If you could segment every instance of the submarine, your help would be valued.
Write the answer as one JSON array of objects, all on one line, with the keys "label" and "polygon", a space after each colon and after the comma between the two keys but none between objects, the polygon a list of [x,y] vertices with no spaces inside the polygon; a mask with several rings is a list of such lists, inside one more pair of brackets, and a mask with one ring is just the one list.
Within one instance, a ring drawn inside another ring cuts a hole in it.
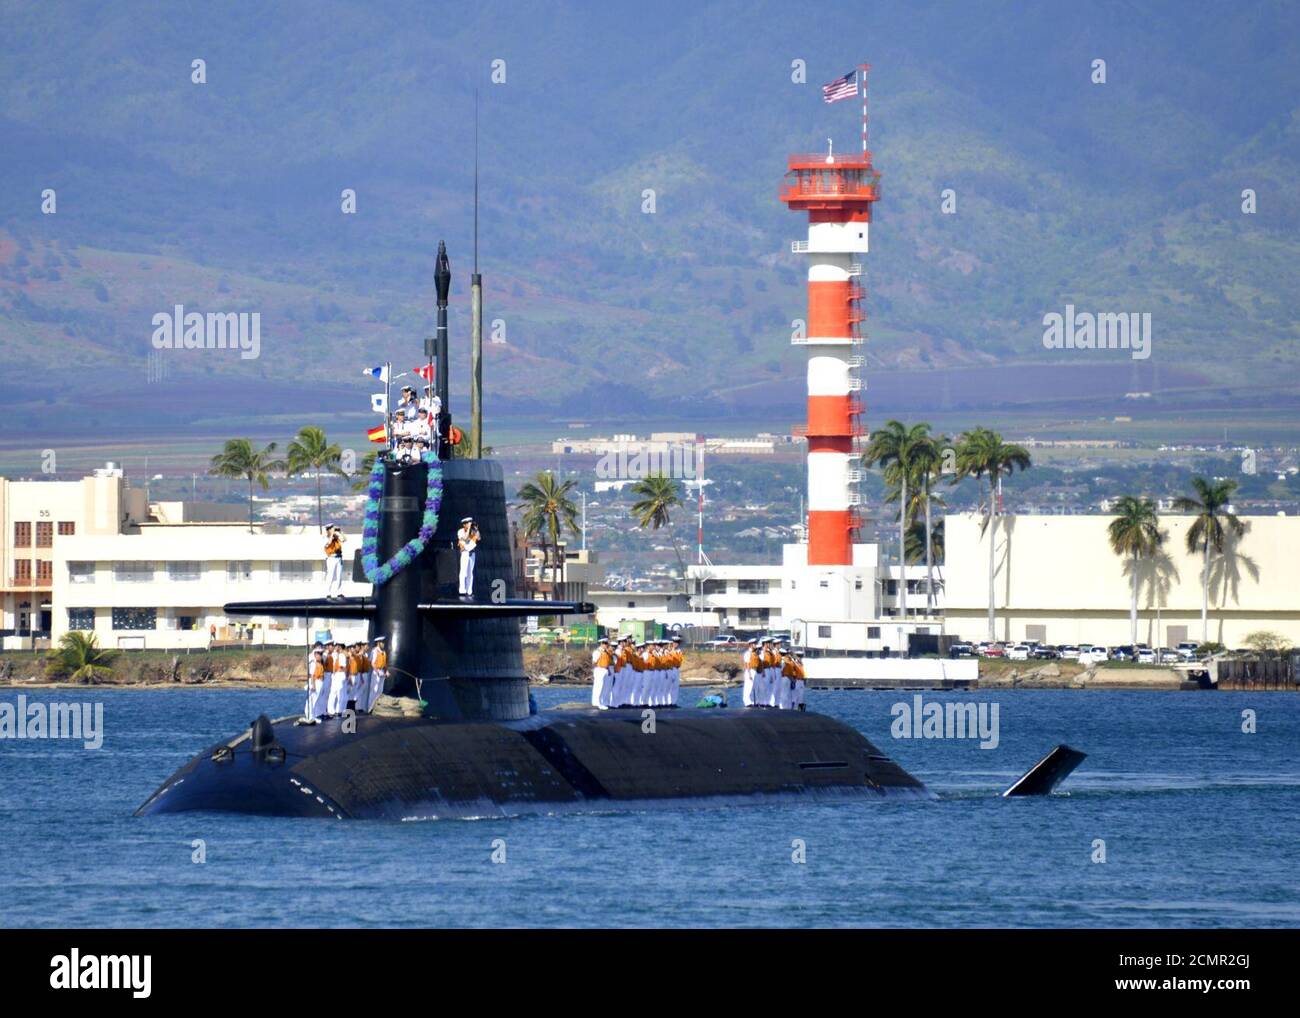
[{"label": "submarine", "polygon": [[[658,803],[758,803],[789,796],[875,800],[894,797],[933,798],[925,786],[849,725],[816,712],[768,709],[642,708],[534,710],[523,664],[520,619],[528,615],[590,614],[594,605],[517,598],[502,470],[495,460],[452,457],[447,346],[447,311],[451,274],[445,244],[440,242],[434,279],[437,292],[437,335],[424,342],[442,404],[437,451],[414,462],[400,462],[387,451],[376,457],[361,550],[353,554],[353,578],[373,582],[371,596],[227,603],[228,615],[367,620],[370,637],[385,636],[390,657],[385,693],[372,713],[349,712],[311,725],[299,717],[257,718],[246,730],[206,748],[164,781],[134,815],[208,811],[302,817],[404,820],[644,807]],[[465,516],[472,516],[480,528],[472,598],[459,596],[455,533]]]}]

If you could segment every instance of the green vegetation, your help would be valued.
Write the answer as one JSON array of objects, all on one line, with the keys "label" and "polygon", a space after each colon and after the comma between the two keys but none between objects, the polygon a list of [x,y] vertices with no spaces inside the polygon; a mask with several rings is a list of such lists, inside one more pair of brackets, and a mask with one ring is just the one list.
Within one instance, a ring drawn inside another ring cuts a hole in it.
[{"label": "green vegetation", "polygon": [[343,450],[336,444],[330,444],[322,428],[314,426],[304,426],[289,444],[285,464],[289,473],[303,473],[310,469],[316,472],[318,527],[323,533],[323,516],[321,500],[321,473],[327,469],[338,473]]},{"label": "green vegetation", "polygon": [[[521,525],[526,538],[533,538],[543,534],[544,563],[549,560],[558,582],[563,582],[564,563],[559,551],[559,543],[562,531],[566,528],[576,537],[581,533],[578,517],[578,508],[571,498],[578,484],[573,478],[557,483],[551,471],[540,471],[532,480],[521,487],[515,496],[520,500],[523,510]],[[548,554],[554,550],[554,559]]]},{"label": "green vegetation", "polygon": [[671,524],[670,511],[683,505],[678,482],[659,473],[642,479],[631,486],[632,495],[638,499],[630,510],[642,531],[648,527],[657,531],[662,527],[667,527],[679,565],[682,584],[686,583],[686,568],[681,548]]},{"label": "green vegetation", "polygon": [[1108,536],[1111,547],[1115,554],[1127,558],[1131,581],[1131,646],[1138,646],[1138,596],[1141,560],[1155,555],[1166,536],[1159,528],[1159,520],[1155,503],[1149,499],[1126,495],[1119,499],[1113,510],[1117,516],[1108,526]]},{"label": "green vegetation", "polygon": [[269,486],[269,474],[284,469],[284,462],[272,458],[277,445],[274,441],[258,451],[249,438],[227,439],[222,452],[212,457],[209,470],[210,475],[228,478],[242,478],[248,481],[248,505],[249,531],[253,533],[253,498],[255,481],[265,491]]},{"label": "green vegetation", "polygon": [[46,653],[46,673],[49,677],[66,679],[80,684],[95,684],[113,674],[113,662],[120,656],[118,651],[99,647],[95,634],[76,631],[70,631],[62,636],[57,647]]},{"label": "green vegetation", "polygon": [[1211,552],[1223,556],[1230,536],[1233,540],[1242,537],[1248,526],[1227,509],[1239,483],[1231,479],[1210,481],[1202,477],[1194,477],[1191,482],[1194,494],[1177,498],[1174,503],[1175,510],[1196,514],[1196,519],[1186,534],[1186,547],[1189,553],[1203,552],[1203,568],[1202,641],[1209,641],[1208,618],[1209,593],[1211,570]]},{"label": "green vegetation", "polygon": [[994,586],[997,521],[1000,514],[1001,480],[1019,470],[1026,470],[1031,464],[1031,457],[1023,447],[1003,440],[1000,434],[985,428],[977,427],[961,434],[955,444],[955,460],[958,479],[969,476],[974,477],[982,490],[984,479],[988,479],[989,493],[982,531],[989,530],[988,589],[988,640],[996,640]]}]

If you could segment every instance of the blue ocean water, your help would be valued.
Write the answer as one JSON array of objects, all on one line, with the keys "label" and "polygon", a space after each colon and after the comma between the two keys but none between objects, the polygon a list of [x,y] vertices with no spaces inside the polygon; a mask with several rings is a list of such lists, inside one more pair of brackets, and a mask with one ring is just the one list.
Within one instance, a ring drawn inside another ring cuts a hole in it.
[{"label": "blue ocean water", "polygon": [[[101,750],[61,741],[0,740],[0,924],[7,926],[783,926],[1294,926],[1300,923],[1300,697],[1291,694],[1033,691],[966,692],[952,699],[998,704],[1000,746],[986,751],[975,740],[893,739],[891,707],[913,694],[813,691],[809,707],[845,719],[939,794],[937,802],[788,802],[749,807],[689,808],[414,823],[336,822],[211,815],[130,816],[168,774],[202,748],[245,727],[256,714],[287,715],[300,707],[300,695],[283,690],[146,690],[40,691],[27,699],[102,702],[106,733]],[[1056,796],[1005,801],[996,795],[1056,742],[1068,742],[1090,756]],[[540,690],[542,708],[580,698],[576,690]],[[1245,709],[1256,711],[1256,734],[1241,731]],[[206,863],[192,862],[194,839],[206,844]],[[494,842],[504,841],[505,863],[492,862]],[[792,862],[796,841],[802,843],[805,863]]]}]

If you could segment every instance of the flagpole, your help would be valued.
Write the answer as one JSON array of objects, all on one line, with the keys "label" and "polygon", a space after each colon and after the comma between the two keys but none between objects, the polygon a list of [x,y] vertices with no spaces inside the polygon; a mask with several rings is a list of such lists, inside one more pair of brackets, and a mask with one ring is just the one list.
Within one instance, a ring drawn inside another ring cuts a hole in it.
[{"label": "flagpole", "polygon": [[868,150],[868,123],[867,100],[867,73],[870,69],[870,65],[865,63],[858,66],[861,89],[862,113],[862,153],[865,161]]},{"label": "flagpole", "polygon": [[391,420],[391,362],[385,362],[384,369],[385,393],[384,416],[383,420],[385,444],[385,451],[391,454],[391,439],[392,435]]}]

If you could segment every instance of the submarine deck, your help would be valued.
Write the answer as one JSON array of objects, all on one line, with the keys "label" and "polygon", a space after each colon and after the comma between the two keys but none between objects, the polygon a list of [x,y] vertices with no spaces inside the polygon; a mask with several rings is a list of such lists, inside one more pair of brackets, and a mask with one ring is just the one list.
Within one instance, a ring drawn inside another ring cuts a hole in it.
[{"label": "submarine deck", "polygon": [[652,724],[638,707],[601,711],[593,708],[548,710],[518,721],[461,721],[358,715],[350,732],[339,717],[314,725],[295,725],[293,716],[271,722],[272,744],[255,748],[249,731],[207,749],[177,771],[137,811],[137,815],[194,810],[213,810],[276,815],[401,819],[498,815],[566,809],[631,808],[637,804],[696,799],[759,802],[773,796],[802,795],[883,797],[896,794],[930,797],[924,786],[848,725],[818,713],[761,709],[676,708],[656,710]]}]

